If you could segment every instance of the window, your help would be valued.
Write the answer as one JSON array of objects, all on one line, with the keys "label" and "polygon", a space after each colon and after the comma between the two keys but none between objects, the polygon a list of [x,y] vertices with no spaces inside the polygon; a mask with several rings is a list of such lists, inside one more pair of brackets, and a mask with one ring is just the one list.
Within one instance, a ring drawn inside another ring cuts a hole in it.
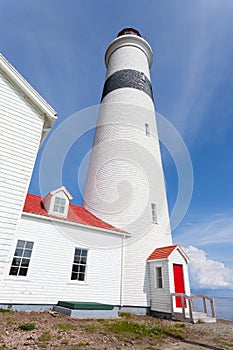
[{"label": "window", "polygon": [[85,281],[85,277],[87,265],[87,250],[76,248],[75,251],[73,264],[72,269],[71,280]]},{"label": "window", "polygon": [[54,212],[63,213],[64,213],[65,209],[66,200],[62,198],[56,197],[55,196],[54,206],[53,208]]},{"label": "window", "polygon": [[157,215],[156,204],[155,203],[151,203],[151,208],[152,218],[152,222],[157,223]]},{"label": "window", "polygon": [[31,255],[34,243],[28,241],[18,240],[14,255],[12,262],[10,271],[9,275],[22,276],[26,276],[28,271]]},{"label": "window", "polygon": [[150,136],[150,131],[149,124],[145,123],[145,130],[146,136]]},{"label": "window", "polygon": [[163,288],[162,272],[162,267],[156,267],[156,288]]}]

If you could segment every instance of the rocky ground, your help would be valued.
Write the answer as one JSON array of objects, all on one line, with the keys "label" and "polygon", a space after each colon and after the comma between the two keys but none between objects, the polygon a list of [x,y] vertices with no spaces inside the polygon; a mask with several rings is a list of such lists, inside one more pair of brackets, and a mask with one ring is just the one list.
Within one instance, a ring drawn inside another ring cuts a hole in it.
[{"label": "rocky ground", "polygon": [[133,316],[129,314],[122,314],[119,319],[105,320],[88,320],[72,319],[67,316],[58,314],[51,312],[0,312],[0,350],[25,349],[64,349],[71,350],[102,349],[107,349],[164,350],[186,350],[209,349],[216,350],[229,349],[233,349],[233,323],[225,321],[220,321],[215,324],[185,324],[180,322],[176,322],[161,320],[147,316]]}]

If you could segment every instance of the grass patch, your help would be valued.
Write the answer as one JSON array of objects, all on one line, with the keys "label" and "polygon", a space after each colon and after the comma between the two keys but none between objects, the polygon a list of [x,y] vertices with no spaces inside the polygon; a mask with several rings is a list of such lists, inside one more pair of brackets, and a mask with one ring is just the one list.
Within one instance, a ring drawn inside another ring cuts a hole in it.
[{"label": "grass patch", "polygon": [[68,343],[68,340],[62,340],[61,343],[61,345],[68,345],[69,341]]},{"label": "grass patch", "polygon": [[125,320],[121,320],[123,321],[116,321],[105,325],[105,328],[114,333],[116,333],[126,335],[132,335],[136,337],[149,336],[154,335],[159,336],[162,332],[161,327],[156,324],[155,326],[153,323],[145,322],[133,322]]},{"label": "grass patch", "polygon": [[126,320],[121,320],[119,321],[115,321],[104,325],[105,330],[112,332],[124,337],[126,339],[127,337],[132,338],[132,336],[135,338],[154,338],[161,339],[165,337],[170,337],[180,339],[182,339],[185,333],[184,329],[185,325],[182,323],[169,326],[164,326],[159,323],[149,322],[137,322]]},{"label": "grass patch", "polygon": [[49,342],[51,340],[51,336],[50,329],[49,331],[48,329],[44,331],[38,338],[39,341],[44,342]]},{"label": "grass patch", "polygon": [[56,325],[56,328],[63,330],[72,330],[76,328],[75,326],[69,323],[60,323]]},{"label": "grass patch", "polygon": [[84,327],[84,328],[87,332],[94,333],[96,331],[96,327],[91,325],[87,326]]},{"label": "grass patch", "polygon": [[119,315],[120,317],[128,319],[133,317],[134,315],[132,313],[128,312],[119,312]]},{"label": "grass patch", "polygon": [[35,324],[33,323],[25,323],[21,325],[20,324],[19,329],[20,329],[24,331],[30,331],[35,329]]},{"label": "grass patch", "polygon": [[[13,313],[13,311],[9,309],[1,308],[0,309],[0,313]],[[1,349],[1,348],[0,347],[0,349]]]}]

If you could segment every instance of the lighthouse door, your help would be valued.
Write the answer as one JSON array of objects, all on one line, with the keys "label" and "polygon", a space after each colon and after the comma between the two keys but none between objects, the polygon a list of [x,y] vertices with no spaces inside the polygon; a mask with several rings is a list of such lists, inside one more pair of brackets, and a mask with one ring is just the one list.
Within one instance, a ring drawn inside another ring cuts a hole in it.
[{"label": "lighthouse door", "polygon": [[[175,289],[175,293],[180,293],[185,294],[185,290],[183,274],[183,266],[178,264],[173,264],[174,283]],[[176,307],[182,307],[182,301],[181,297],[176,297]],[[186,299],[184,305],[186,308]]]}]

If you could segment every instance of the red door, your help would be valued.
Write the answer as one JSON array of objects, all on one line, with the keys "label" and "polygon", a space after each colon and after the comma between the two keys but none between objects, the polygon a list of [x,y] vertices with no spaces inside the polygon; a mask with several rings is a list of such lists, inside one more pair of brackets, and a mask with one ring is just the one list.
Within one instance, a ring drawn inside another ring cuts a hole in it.
[{"label": "red door", "polygon": [[[178,264],[173,264],[174,283],[175,287],[175,293],[180,293],[185,294],[184,280],[183,275],[183,266]],[[176,297],[176,307],[182,307],[182,301],[181,297]],[[186,308],[186,299],[184,305]]]}]

